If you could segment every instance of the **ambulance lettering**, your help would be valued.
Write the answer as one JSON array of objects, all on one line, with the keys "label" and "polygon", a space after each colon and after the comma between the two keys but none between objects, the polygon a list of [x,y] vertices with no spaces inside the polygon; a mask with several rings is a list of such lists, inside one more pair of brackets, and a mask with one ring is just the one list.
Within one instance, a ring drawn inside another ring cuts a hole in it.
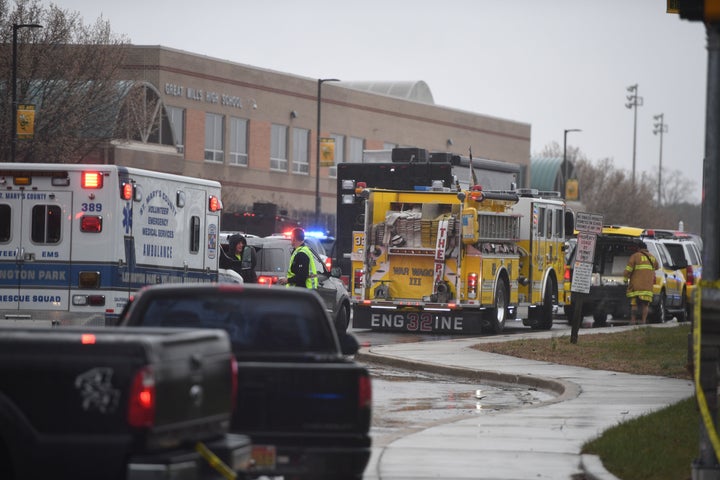
[{"label": "ambulance lettering", "polygon": [[[168,244],[164,245],[157,242],[161,239],[166,239],[171,240],[175,238],[175,225],[174,218],[177,213],[176,208],[172,200],[168,194],[160,189],[157,189],[150,192],[145,198],[144,203],[140,206],[139,213],[141,217],[145,216],[145,225],[141,229],[141,235],[146,238],[146,243],[142,243],[142,256],[149,258],[165,258],[172,259],[174,253],[172,245]],[[162,203],[157,206],[157,202]]]}]

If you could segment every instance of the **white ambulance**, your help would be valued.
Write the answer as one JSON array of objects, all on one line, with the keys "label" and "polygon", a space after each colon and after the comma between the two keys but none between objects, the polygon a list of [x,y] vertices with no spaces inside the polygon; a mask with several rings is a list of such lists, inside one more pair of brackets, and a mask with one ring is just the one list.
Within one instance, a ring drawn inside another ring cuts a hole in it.
[{"label": "white ambulance", "polygon": [[218,243],[221,209],[221,186],[219,182],[114,165],[0,163],[0,324],[16,323],[44,325],[113,324],[132,292],[145,285],[161,283],[213,282],[218,280]]}]

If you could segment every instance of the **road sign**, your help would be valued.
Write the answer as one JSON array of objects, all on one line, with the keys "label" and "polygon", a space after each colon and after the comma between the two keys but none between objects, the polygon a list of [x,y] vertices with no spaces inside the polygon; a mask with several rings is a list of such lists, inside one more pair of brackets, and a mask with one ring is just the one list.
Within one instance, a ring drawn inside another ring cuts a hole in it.
[{"label": "road sign", "polygon": [[599,214],[593,214],[582,212],[578,212],[577,215],[575,228],[580,232],[586,232],[590,233],[599,234],[602,232],[603,222],[603,216]]},{"label": "road sign", "polygon": [[594,259],[594,252],[596,241],[596,235],[591,233],[580,232],[577,237],[576,253],[575,258],[575,262],[582,262],[593,263]]},{"label": "road sign", "polygon": [[603,215],[578,212],[576,219],[576,225],[575,227],[578,231],[575,259],[571,287],[571,292],[585,293],[589,293],[592,280],[592,276],[596,238],[602,231],[603,219]]},{"label": "road sign", "polygon": [[589,293],[592,281],[592,274],[593,264],[585,262],[575,262],[574,265],[572,282],[571,287],[571,292],[583,293],[587,294]]}]

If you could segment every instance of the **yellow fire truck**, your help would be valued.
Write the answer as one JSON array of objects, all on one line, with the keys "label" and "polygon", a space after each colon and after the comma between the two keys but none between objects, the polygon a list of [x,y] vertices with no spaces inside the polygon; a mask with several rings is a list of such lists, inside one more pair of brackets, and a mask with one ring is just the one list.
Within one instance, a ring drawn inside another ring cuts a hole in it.
[{"label": "yellow fire truck", "polygon": [[555,307],[564,302],[564,247],[566,230],[572,232],[572,221],[566,221],[565,201],[555,192],[539,192],[527,189],[507,191],[483,191],[477,186],[463,192],[440,187],[421,187],[416,191],[369,189],[360,192],[365,199],[365,231],[354,233],[354,244],[351,256],[353,272],[350,289],[353,302],[353,327],[380,331],[473,334],[485,331],[500,333],[508,320],[522,319],[523,324],[536,329],[551,329]]}]

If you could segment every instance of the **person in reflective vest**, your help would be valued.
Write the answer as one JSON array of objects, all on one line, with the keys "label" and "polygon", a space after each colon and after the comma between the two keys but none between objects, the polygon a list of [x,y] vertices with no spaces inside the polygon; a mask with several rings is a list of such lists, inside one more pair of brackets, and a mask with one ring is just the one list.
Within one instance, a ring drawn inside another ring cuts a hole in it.
[{"label": "person in reflective vest", "polygon": [[292,230],[291,242],[294,249],[290,258],[290,262],[286,277],[278,280],[281,285],[303,287],[311,289],[318,289],[318,280],[316,267],[311,249],[304,243],[305,238],[304,229],[296,228]]},{"label": "person in reflective vest", "polygon": [[644,242],[641,242],[636,251],[630,257],[624,272],[624,278],[626,283],[628,283],[626,295],[631,300],[631,316],[630,325],[636,324],[637,307],[639,306],[641,310],[641,319],[640,324],[645,324],[647,319],[649,303],[653,300],[653,286],[655,282],[655,272],[658,268],[658,263],[654,256],[649,252]]}]

